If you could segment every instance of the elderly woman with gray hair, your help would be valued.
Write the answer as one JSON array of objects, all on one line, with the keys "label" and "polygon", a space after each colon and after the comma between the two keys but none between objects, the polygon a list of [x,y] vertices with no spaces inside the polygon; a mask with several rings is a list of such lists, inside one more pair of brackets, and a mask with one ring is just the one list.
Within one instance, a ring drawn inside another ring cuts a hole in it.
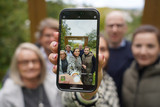
[{"label": "elderly woman with gray hair", "polygon": [[18,46],[18,47],[15,52],[11,63],[10,72],[10,76],[6,81],[3,87],[0,91],[0,106],[3,107],[54,107],[62,107],[60,100],[56,100],[56,99],[60,99],[57,91],[55,85],[53,85],[55,81],[51,78],[47,78],[45,62],[38,48],[34,45],[30,43],[23,43]]}]

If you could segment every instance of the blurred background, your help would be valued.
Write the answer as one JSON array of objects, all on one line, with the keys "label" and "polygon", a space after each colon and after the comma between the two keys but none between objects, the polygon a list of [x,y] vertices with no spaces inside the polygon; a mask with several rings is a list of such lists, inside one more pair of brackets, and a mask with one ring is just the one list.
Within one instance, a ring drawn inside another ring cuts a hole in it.
[{"label": "blurred background", "polygon": [[[100,14],[100,32],[104,33],[104,23],[105,17],[107,13],[113,10],[121,10],[125,11],[128,27],[128,31],[126,35],[126,38],[130,40],[131,38],[132,33],[139,25],[144,24],[150,24],[154,25],[159,28],[160,28],[160,16],[159,12],[160,8],[160,0],[97,0],[45,0],[0,0],[0,81],[2,81],[2,79],[6,72],[9,67],[12,55],[13,55],[15,49],[18,45],[19,44],[23,42],[29,42],[36,43],[34,34],[40,21],[46,17],[50,17],[58,19],[60,11],[65,8],[82,7],[93,7],[99,10]],[[0,82],[0,86],[1,88],[1,84]]]}]

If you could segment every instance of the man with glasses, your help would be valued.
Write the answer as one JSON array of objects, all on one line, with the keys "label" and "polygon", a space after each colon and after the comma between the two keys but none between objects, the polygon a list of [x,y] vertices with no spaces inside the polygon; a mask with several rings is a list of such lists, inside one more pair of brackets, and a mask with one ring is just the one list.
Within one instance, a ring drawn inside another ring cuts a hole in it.
[{"label": "man with glasses", "polygon": [[133,59],[132,53],[131,50],[131,43],[123,38],[127,30],[127,26],[123,12],[119,11],[112,11],[106,16],[105,25],[105,30],[107,34],[108,38],[109,47],[110,57],[108,62],[108,66],[104,68],[107,69],[108,74],[113,78],[115,82],[117,87],[117,91],[120,99],[120,104],[121,102],[121,90],[123,74],[125,71],[130,65]]},{"label": "man with glasses", "polygon": [[[50,64],[52,63],[48,60],[48,56],[51,52],[50,47],[50,43],[55,40],[55,37],[53,36],[53,32],[58,32],[59,26],[59,22],[55,19],[51,18],[47,18],[41,21],[37,31],[36,34],[37,41],[38,45],[40,48],[40,50],[46,62],[47,72],[53,76],[54,76],[56,82],[56,75],[52,72],[53,64]],[[58,47],[58,44],[54,44],[55,46],[57,45]],[[55,57],[57,57],[56,55]]]}]

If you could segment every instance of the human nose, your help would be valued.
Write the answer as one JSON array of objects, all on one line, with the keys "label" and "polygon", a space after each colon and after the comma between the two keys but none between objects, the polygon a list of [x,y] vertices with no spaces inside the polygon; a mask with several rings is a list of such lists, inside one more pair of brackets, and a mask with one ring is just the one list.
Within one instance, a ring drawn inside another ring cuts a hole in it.
[{"label": "human nose", "polygon": [[35,67],[34,66],[33,62],[31,61],[28,62],[28,67],[31,68]]},{"label": "human nose", "polygon": [[115,33],[118,29],[117,25],[113,25],[112,29]]},{"label": "human nose", "polygon": [[145,53],[146,55],[147,51],[146,47],[142,47],[140,51],[140,53],[144,55]]}]

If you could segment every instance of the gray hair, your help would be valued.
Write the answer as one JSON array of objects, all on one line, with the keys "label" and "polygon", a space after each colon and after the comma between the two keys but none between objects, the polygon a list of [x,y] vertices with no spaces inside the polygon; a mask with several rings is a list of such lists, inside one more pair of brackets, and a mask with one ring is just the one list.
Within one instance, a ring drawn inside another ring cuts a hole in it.
[{"label": "gray hair", "polygon": [[40,51],[38,47],[31,43],[23,43],[19,45],[16,50],[12,59],[10,69],[10,74],[9,74],[11,78],[15,83],[19,85],[24,86],[24,84],[22,80],[21,79],[20,73],[18,67],[18,57],[21,51],[24,50],[30,50],[36,53],[36,54],[39,58],[41,66],[41,71],[40,75],[39,84],[40,84],[44,81],[46,74],[46,69],[45,60],[43,58],[43,56],[42,56]]},{"label": "gray hair", "polygon": [[67,47],[71,48],[71,46],[70,45],[66,45],[65,48],[67,48]]},{"label": "gray hair", "polygon": [[45,28],[49,28],[54,29],[58,31],[59,29],[59,24],[58,20],[51,18],[47,18],[41,21],[37,31],[35,34],[37,41],[42,35],[43,31]]}]

